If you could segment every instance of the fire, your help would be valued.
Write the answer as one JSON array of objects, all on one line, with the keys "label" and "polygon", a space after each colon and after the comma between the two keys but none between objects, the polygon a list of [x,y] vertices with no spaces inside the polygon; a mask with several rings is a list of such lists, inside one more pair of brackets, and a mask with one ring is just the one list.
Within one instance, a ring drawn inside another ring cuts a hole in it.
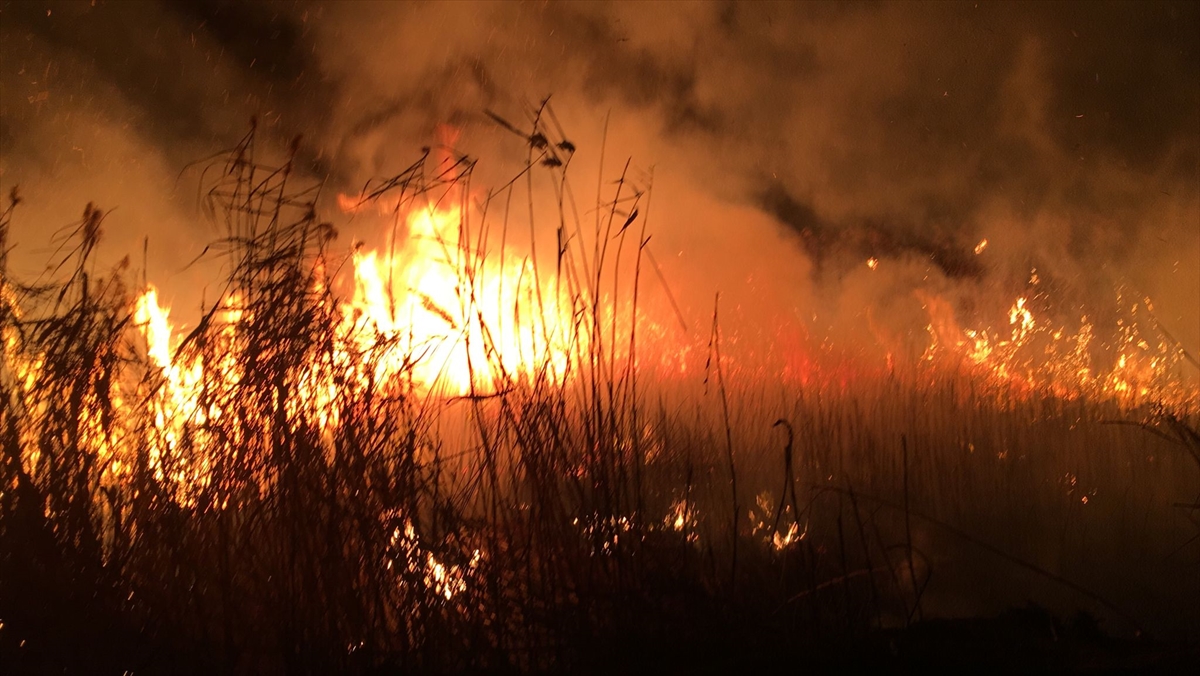
[{"label": "fire", "polygon": [[[175,353],[175,343],[168,310],[160,304],[157,288],[149,286],[135,302],[134,320],[146,342],[146,353],[159,381],[149,402],[152,409],[154,425],[149,431],[147,442],[150,466],[157,481],[168,483],[176,490],[176,499],[183,504],[191,504],[195,493],[209,486],[212,469],[211,459],[201,452],[186,458],[180,447],[183,439],[190,431],[202,429],[207,421],[219,419],[222,411],[215,405],[203,406],[200,397],[206,371],[198,359],[181,359]],[[225,369],[216,370],[228,386],[236,385],[238,375],[230,360]]]},{"label": "fire", "polygon": [[[619,337],[640,316],[618,303],[617,282],[587,271],[589,261],[540,274],[529,254],[487,246],[487,238],[469,228],[480,216],[461,193],[433,199],[423,191],[406,202],[380,203],[380,213],[396,219],[385,246],[346,251],[347,267],[332,265],[324,247],[284,249],[285,264],[272,269],[248,243],[252,280],[242,285],[238,276],[186,339],[156,287],[147,285],[132,301],[122,290],[112,312],[120,319],[120,368],[95,371],[122,383],[107,397],[82,401],[78,422],[83,449],[97,460],[116,522],[130,496],[186,514],[218,513],[214,527],[256,518],[254,507],[278,496],[301,506],[319,492],[329,494],[330,513],[348,505],[366,514],[365,547],[356,552],[335,541],[329,551],[333,560],[348,552],[389,574],[384,579],[401,594],[417,588],[438,604],[474,608],[480,576],[512,552],[511,543],[472,534],[472,485],[489,478],[471,456],[476,453],[497,465],[524,463],[514,473],[515,496],[546,474],[583,494],[606,487],[601,458],[640,458],[637,471],[673,468],[681,447],[688,453],[688,488],[665,506],[634,509],[618,495],[606,508],[563,512],[593,557],[631,555],[668,537],[694,545],[714,538],[700,512],[711,504],[693,499],[689,436],[677,442],[639,415],[640,394],[633,391],[633,342]],[[1182,352],[1150,329],[1152,304],[1120,300],[1117,336],[1109,341],[1102,320],[1054,313],[1044,295],[1028,289],[995,307],[994,321],[961,326],[948,299],[927,295],[929,345],[920,369],[950,365],[949,371],[1012,393],[1047,392],[1061,398],[1094,397],[1129,404],[1196,401],[1175,376]],[[777,501],[768,490],[758,494],[746,520],[735,490],[733,538],[747,532],[762,550],[789,559],[801,554],[822,523],[797,501],[789,426],[787,487]],[[808,335],[789,345],[778,338],[772,345],[802,354],[785,360],[791,370],[745,374],[823,395],[825,385],[854,383],[859,356],[808,358]],[[701,376],[687,366],[707,356],[649,320],[639,348],[697,382]],[[20,393],[38,390],[42,364],[7,327],[1,335],[9,379]],[[458,446],[455,428],[424,435],[424,425],[442,425],[439,411],[425,412],[445,403],[483,419],[481,437],[495,430],[511,439]],[[547,452],[504,457],[527,431],[524,418],[554,441]],[[557,411],[524,394],[526,386],[550,385]],[[39,472],[39,446],[22,440],[29,474]],[[724,406],[724,368],[737,363],[716,353],[715,369]],[[464,501],[462,515],[440,511],[455,498]],[[572,427],[579,401],[586,410],[579,434]],[[338,196],[343,209],[360,210],[363,201]],[[302,509],[279,512],[307,527]],[[895,356],[907,352],[888,349],[889,391]],[[266,293],[279,277],[283,294]],[[322,539],[345,522],[332,520]],[[1095,493],[1073,495],[1086,505]],[[866,265],[876,271],[881,261],[871,256]]]},{"label": "fire", "polygon": [[974,254],[978,255],[982,254],[984,250],[988,247],[988,240],[984,237],[974,248]]},{"label": "fire", "polygon": [[421,539],[411,521],[405,520],[403,528],[393,527],[384,564],[385,569],[400,576],[402,585],[405,577],[415,577],[419,583],[446,601],[452,600],[455,596],[467,592],[470,578],[479,566],[483,557],[482,552],[476,548],[469,560],[463,565],[447,565],[421,543]]},{"label": "fire", "polygon": [[[314,310],[316,322],[328,321],[327,340],[316,352],[294,355],[282,390],[270,390],[265,396],[282,396],[282,424],[314,424],[328,455],[334,455],[345,404],[384,395],[403,400],[414,394],[436,401],[463,396],[490,396],[525,384],[561,384],[583,372],[634,367],[623,335],[631,321],[639,321],[648,336],[662,335],[662,324],[598,294],[599,278],[585,284],[576,277],[539,273],[529,255],[503,249],[489,251],[485,238],[469,232],[473,214],[461,188],[454,185],[437,196],[424,191],[406,202],[378,200],[379,209],[393,218],[393,238],[377,250],[359,246],[351,254],[351,264],[340,278],[327,277],[323,258],[307,279],[312,297],[324,299]],[[143,340],[146,395],[143,399],[148,424],[141,425],[130,446],[146,450],[146,466],[179,505],[225,508],[234,497],[229,488],[213,485],[216,467],[270,450],[271,440],[255,436],[259,403],[246,404],[243,382],[255,383],[254,374],[242,372],[257,360],[255,327],[273,324],[236,288],[220,299],[196,339],[185,345],[157,288],[148,285],[133,302],[133,325]],[[659,366],[684,372],[688,365],[677,350],[663,350]],[[261,494],[271,490],[272,472],[259,466],[248,472]],[[341,197],[341,206],[357,211],[363,202]],[[601,337],[612,339],[604,350],[594,349]]]},{"label": "fire", "polygon": [[[308,282],[316,293],[349,284],[345,293],[327,295],[330,353],[325,361],[303,355],[286,376],[294,386],[282,395],[285,423],[312,421],[333,454],[332,435],[342,428],[342,403],[364,394],[419,395],[436,399],[494,395],[527,383],[562,385],[595,369],[614,379],[627,342],[617,339],[619,321],[642,321],[643,353],[651,353],[668,372],[688,376],[694,348],[644,315],[629,313],[615,300],[580,282],[578,269],[539,273],[528,254],[488,246],[487,238],[469,228],[479,218],[463,188],[453,185],[437,196],[426,190],[405,201],[381,199],[374,204],[392,219],[392,239],[377,249],[357,248],[351,255],[352,264],[339,280],[324,277],[324,264]],[[929,313],[930,342],[921,364],[964,366],[971,376],[1014,393],[1041,391],[1063,398],[1096,397],[1133,405],[1150,402],[1195,407],[1197,395],[1178,378],[1182,350],[1145,328],[1152,314],[1151,302],[1122,303],[1117,337],[1106,342],[1088,315],[1072,323],[1053,318],[1042,296],[1032,288],[1017,296],[994,324],[961,328],[948,301],[931,295],[921,296]],[[140,395],[149,423],[111,434],[99,419],[83,421],[110,482],[134,465],[134,448],[145,449],[148,469],[180,505],[194,505],[212,485],[214,469],[229,460],[210,449],[237,449],[231,453],[256,453],[255,418],[237,417],[226,439],[209,438],[211,423],[234,419],[249,350],[246,328],[256,319],[236,290],[221,298],[205,333],[208,351],[185,349],[157,288],[148,285],[133,303],[133,322],[144,341],[146,397]],[[19,385],[30,389],[37,383],[38,359],[18,354],[14,335],[4,335],[5,358]],[[686,500],[673,505],[664,526],[689,533],[693,507]],[[770,531],[778,548],[804,537],[804,528],[794,524]],[[359,213],[364,202],[339,195],[339,205]],[[24,461],[37,465],[37,448],[33,443]],[[272,480],[266,475],[254,479],[264,491]],[[865,263],[875,271],[881,262],[873,255]],[[630,359],[629,369],[655,365]],[[225,506],[227,495],[204,503]],[[989,242],[983,238],[974,250],[981,254]],[[1029,287],[1039,285],[1034,271]]]},{"label": "fire", "polygon": [[[413,210],[406,219],[409,234],[405,245],[391,255],[372,250],[353,253],[353,291],[340,308],[341,321],[333,330],[340,344],[335,361],[346,371],[336,385],[329,376],[311,375],[301,379],[304,395],[299,405],[310,405],[326,413],[338,390],[404,380],[422,392],[455,395],[490,392],[500,380],[542,377],[558,383],[567,367],[567,347],[580,347],[577,333],[569,344],[570,326],[565,326],[553,288],[539,288],[525,259],[510,258],[502,265],[487,259],[469,268],[459,236],[463,215],[459,209],[428,206]],[[156,455],[175,447],[183,423],[202,424],[207,417],[220,415],[219,408],[203,408],[196,398],[206,370],[199,361],[179,358],[169,311],[161,304],[157,289],[150,285],[136,301],[134,319],[146,343],[146,355],[164,381],[158,396],[156,421],[164,437]],[[234,299],[222,317],[223,332],[234,343],[241,314]],[[239,378],[233,352],[219,376],[231,388]],[[372,373],[360,373],[363,357],[375,366]],[[334,424],[331,414],[322,424]]]},{"label": "fire", "polygon": [[[467,215],[460,206],[443,203],[415,206],[403,215],[406,235],[402,243],[388,250],[359,250],[353,253],[352,289],[335,313],[333,369],[313,364],[297,376],[298,392],[287,404],[290,414],[310,411],[326,433],[339,427],[338,397],[375,388],[410,390],[433,396],[486,395],[523,381],[562,384],[579,362],[572,355],[588,353],[592,333],[578,325],[578,300],[565,299],[557,277],[541,284],[528,259],[517,255],[485,257],[463,242]],[[1051,321],[1032,294],[1015,297],[1001,325],[961,329],[947,301],[922,295],[930,315],[930,344],[923,357],[924,364],[945,363],[947,357],[960,359],[976,377],[1014,392],[1043,391],[1062,398],[1096,397],[1133,405],[1149,402],[1195,407],[1196,393],[1178,378],[1183,351],[1145,329],[1144,317],[1153,311],[1149,300],[1123,305],[1115,340],[1100,341],[1093,320],[1083,315],[1075,328]],[[207,453],[206,424],[226,414],[213,391],[235,396],[240,379],[239,330],[248,318],[236,294],[224,299],[214,319],[223,349],[207,363],[179,351],[178,334],[156,288],[149,285],[134,303],[133,320],[143,338],[152,385],[147,403],[153,421],[142,439],[155,480],[170,486],[180,504],[190,504],[209,487],[216,459]],[[95,427],[96,455],[104,461],[110,482],[131,465],[128,450],[99,431],[99,420],[86,423]],[[37,379],[37,360],[20,362],[10,354],[16,377],[30,387]],[[676,504],[667,525],[678,530],[691,520],[686,509]],[[13,336],[5,336],[5,353],[14,353]],[[800,535],[785,531],[777,536],[787,542]],[[879,261],[872,257],[867,264],[874,270]],[[36,451],[25,462],[37,464]]]},{"label": "fire", "polygon": [[[1163,332],[1146,329],[1145,314],[1153,322],[1151,301],[1128,305],[1118,299],[1119,316],[1115,333],[1109,341],[1099,340],[1094,320],[1083,314],[1074,330],[1035,312],[1028,295],[1020,295],[1007,310],[1007,326],[959,329],[946,302],[932,298],[925,298],[930,317],[931,342],[924,359],[933,362],[938,355],[960,355],[984,381],[1012,388],[1017,392],[1040,391],[1071,400],[1084,396],[1112,400],[1130,406],[1151,403],[1181,410],[1193,409],[1198,405],[1197,394],[1183,375],[1184,351]],[[1037,285],[1036,272],[1030,282]]]},{"label": "fire", "polygon": [[557,383],[566,369],[570,313],[560,312],[556,283],[541,286],[526,260],[515,257],[479,260],[461,238],[464,215],[458,207],[443,208],[428,206],[411,211],[406,220],[409,234],[404,246],[391,257],[375,251],[355,253],[354,264],[355,286],[352,299],[343,309],[347,327],[361,320],[369,326],[370,341],[382,337],[396,341],[389,359],[385,360],[390,377],[407,368],[422,391],[438,390],[451,395],[492,391],[497,380],[544,377]]},{"label": "fire", "polygon": [[162,308],[159,303],[157,289],[151,285],[138,299],[135,305],[134,317],[136,322],[144,327],[143,332],[148,344],[147,355],[158,367],[165,370],[171,368],[171,328],[169,320],[169,310]]}]

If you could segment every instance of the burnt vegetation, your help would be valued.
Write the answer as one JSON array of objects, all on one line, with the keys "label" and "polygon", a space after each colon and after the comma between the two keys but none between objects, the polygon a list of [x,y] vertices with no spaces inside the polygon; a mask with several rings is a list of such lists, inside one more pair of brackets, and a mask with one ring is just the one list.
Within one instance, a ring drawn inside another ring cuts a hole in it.
[{"label": "burnt vegetation", "polygon": [[[529,133],[496,117],[529,146],[526,172],[489,196],[484,207],[500,211],[533,172],[550,172],[559,206],[557,276],[574,320],[567,363],[507,374],[488,344],[490,386],[449,398],[423,394],[405,374],[424,357],[417,349],[395,367],[387,337],[342,314],[335,278],[347,263],[332,226],[317,217],[317,189],[296,176],[289,161],[270,167],[257,159],[253,130],[237,147],[203,165],[202,201],[226,234],[205,254],[225,261],[225,290],[175,348],[175,362],[202,365],[186,406],[164,405],[172,376],[149,355],[130,266],[99,272],[92,260],[107,214],[90,204],[79,223],[59,234],[51,273],[32,283],[11,278],[0,257],[0,337],[0,656],[12,673],[403,673],[607,671],[613,668],[731,671],[757,665],[808,668],[878,665],[1061,667],[1173,665],[1195,657],[1196,608],[1120,588],[1120,580],[1178,575],[1185,593],[1196,592],[1195,499],[1198,440],[1194,412],[1122,411],[1108,403],[1043,396],[999,397],[955,376],[919,383],[884,378],[849,393],[818,384],[796,390],[735,380],[724,369],[719,314],[714,312],[705,394],[690,399],[637,376],[638,324],[610,328],[603,292],[622,268],[634,296],[653,279],[646,261],[648,189],[625,174],[607,187],[592,234],[573,216],[566,175],[575,148],[539,109]],[[471,159],[437,163],[428,150],[403,174],[366,185],[358,203],[437,201],[470,181]],[[1081,613],[1065,619],[1036,607],[950,628],[927,620],[945,598],[990,578],[1001,605],[1022,605],[1031,588]],[[486,225],[464,218],[454,253],[461,305],[440,309],[453,327],[475,321]],[[14,191],[0,225],[0,256],[20,200]]]}]

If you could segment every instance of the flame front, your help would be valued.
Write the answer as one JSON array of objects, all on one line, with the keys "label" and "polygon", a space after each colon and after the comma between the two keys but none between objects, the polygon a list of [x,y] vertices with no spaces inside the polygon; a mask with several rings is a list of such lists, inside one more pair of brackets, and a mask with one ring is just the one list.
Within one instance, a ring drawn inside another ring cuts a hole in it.
[{"label": "flame front", "polygon": [[[1098,400],[1113,400],[1130,407],[1150,403],[1180,412],[1194,410],[1200,405],[1200,396],[1183,375],[1186,356],[1182,348],[1156,326],[1150,299],[1130,304],[1118,297],[1115,335],[1105,342],[1098,339],[1094,322],[1087,314],[1080,317],[1075,330],[1036,315],[1028,296],[1017,296],[1007,313],[1007,326],[960,330],[946,302],[930,297],[923,298],[932,320],[929,329],[932,339],[924,360],[931,362],[958,355],[969,365],[974,376],[988,383],[1014,389],[1016,393],[1038,391],[1066,399],[1088,397]],[[1037,284],[1036,272],[1030,282]]]},{"label": "flame front", "polygon": [[391,256],[372,251],[355,253],[353,299],[344,306],[345,333],[350,335],[355,324],[363,321],[370,331],[357,333],[374,341],[383,337],[391,352],[377,377],[392,377],[407,370],[420,390],[454,395],[493,392],[496,382],[512,378],[543,378],[559,383],[566,369],[570,314],[560,311],[558,287],[553,280],[542,288],[525,258],[480,259],[460,238],[464,215],[458,207],[440,208],[429,206],[413,210],[406,219],[409,234],[404,246]]}]

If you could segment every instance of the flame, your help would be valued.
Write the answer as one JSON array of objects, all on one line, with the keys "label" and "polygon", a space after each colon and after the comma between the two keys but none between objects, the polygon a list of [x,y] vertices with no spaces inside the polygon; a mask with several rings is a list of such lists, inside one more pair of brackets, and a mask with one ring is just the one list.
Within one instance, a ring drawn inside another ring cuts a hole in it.
[{"label": "flame", "polygon": [[354,254],[355,287],[352,300],[343,308],[347,328],[361,319],[371,329],[365,334],[371,342],[383,337],[396,342],[380,376],[391,377],[407,368],[423,392],[438,389],[451,396],[491,391],[496,380],[543,377],[558,383],[566,369],[570,313],[560,310],[560,296],[556,282],[540,286],[524,258],[474,260],[472,251],[460,240],[464,215],[458,207],[441,208],[430,206],[414,210],[407,216],[408,237],[404,247],[391,257],[372,251]]},{"label": "flame", "polygon": [[[458,395],[491,391],[496,380],[541,377],[559,383],[567,367],[568,349],[586,347],[586,341],[562,321],[571,314],[562,310],[556,282],[539,287],[526,259],[508,256],[503,264],[493,260],[471,261],[459,237],[464,216],[458,207],[427,206],[411,210],[406,219],[408,235],[404,246],[390,255],[374,250],[353,253],[353,292],[340,308],[341,321],[334,331],[341,344],[337,361],[349,376],[338,386],[331,378],[314,375],[302,379],[304,402],[324,412],[339,388],[408,379],[422,392]],[[169,310],[161,304],[157,289],[151,285],[136,299],[134,319],[146,343],[148,359],[164,379],[157,418],[167,450],[178,442],[177,420],[201,423],[209,416],[220,416],[218,408],[202,409],[196,398],[206,370],[197,360],[182,360],[176,352]],[[236,300],[230,300],[223,319],[224,331],[233,339],[241,316]],[[236,358],[232,352],[219,377],[232,387],[238,379]],[[375,364],[371,374],[357,372],[363,362]],[[323,424],[334,423],[332,415]]]},{"label": "flame", "polygon": [[[284,407],[288,416],[310,415],[323,435],[340,429],[339,399],[378,390],[443,397],[492,394],[522,382],[564,384],[583,367],[596,341],[618,322],[619,309],[612,299],[580,298],[578,287],[555,275],[537,274],[529,258],[507,250],[485,254],[483,238],[470,236],[469,201],[454,193],[436,201],[380,204],[380,209],[399,219],[401,236],[382,249],[355,250],[344,300],[331,300],[333,358],[330,363],[302,365]],[[965,366],[970,375],[1010,393],[1046,392],[1062,398],[1096,397],[1131,405],[1156,402],[1195,408],[1198,394],[1178,377],[1183,351],[1147,327],[1153,321],[1151,301],[1121,302],[1116,338],[1105,341],[1088,315],[1073,323],[1055,320],[1033,288],[1017,296],[994,324],[961,327],[948,300],[927,293],[921,296],[930,318],[922,365]],[[113,431],[94,413],[105,407],[86,405],[82,424],[92,450],[105,468],[102,482],[118,482],[133,464],[131,447],[145,448],[151,474],[181,506],[195,505],[212,486],[215,467],[222,461],[209,448],[252,448],[253,424],[231,425],[233,439],[208,439],[208,424],[230,414],[220,403],[235,400],[244,375],[244,327],[253,320],[236,293],[220,300],[212,338],[221,344],[205,358],[181,348],[178,333],[156,287],[148,285],[133,303],[133,322],[144,341],[149,395],[143,399],[151,424],[136,429],[139,439],[124,439],[130,430]],[[667,373],[688,376],[702,354],[641,314],[650,345]],[[1,337],[11,380],[24,392],[36,388],[40,366],[37,357],[24,354],[11,330]],[[672,505],[661,526],[694,538],[695,506],[683,498]],[[785,527],[774,517],[765,539],[779,550],[806,536],[794,513]],[[450,570],[432,556],[421,556],[434,588],[449,589]],[[612,547],[631,526],[623,521],[587,527],[611,531]],[[37,444],[29,443],[23,460],[31,474],[40,462]],[[581,308],[595,301],[603,317],[581,321]],[[798,378],[811,378],[818,367],[799,360]],[[338,196],[342,208],[358,212],[364,202]],[[769,517],[752,514],[756,530],[765,529]],[[327,289],[335,280],[315,279],[314,290]],[[872,255],[866,263],[874,271],[881,262]],[[888,350],[889,373],[894,369],[894,351]],[[206,504],[228,505],[228,495]],[[985,238],[974,248],[978,254],[988,246]],[[758,511],[770,516],[769,499]],[[837,368],[820,371],[826,376],[841,373]],[[1028,286],[1040,284],[1035,270]],[[609,346],[614,362],[620,347]],[[119,387],[113,400],[121,409]]]},{"label": "flame", "polygon": [[[133,301],[132,323],[143,340],[131,396],[116,386],[108,402],[85,400],[79,422],[88,451],[99,461],[101,486],[120,486],[134,467],[142,467],[178,507],[223,510],[239,504],[234,490],[221,486],[220,464],[262,452],[262,428],[315,424],[318,453],[336,454],[335,432],[347,430],[345,398],[421,394],[431,399],[491,395],[525,383],[566,385],[584,369],[608,367],[613,382],[616,360],[627,357],[619,343],[596,349],[606,335],[616,337],[623,310],[615,300],[580,290],[578,278],[538,273],[530,258],[509,250],[486,252],[486,238],[472,235],[469,201],[454,193],[429,203],[375,201],[381,213],[397,219],[396,236],[384,249],[356,249],[342,279],[327,278],[322,264],[310,282],[328,321],[328,361],[297,359],[268,406],[283,422],[249,417],[236,404],[254,375],[246,373],[256,309],[233,291],[206,317],[205,350],[185,345],[157,288],[149,285]],[[949,366],[1007,393],[1047,392],[1061,398],[1095,397],[1134,406],[1149,402],[1196,408],[1197,394],[1177,376],[1184,353],[1162,332],[1154,332],[1151,301],[1119,302],[1118,331],[1110,341],[1089,315],[1067,323],[1048,309],[1044,297],[1030,289],[996,308],[996,322],[961,327],[950,302],[933,294],[920,295],[929,316],[929,340],[920,367]],[[378,507],[382,513],[375,563],[395,575],[399,586],[418,585],[440,602],[463,604],[471,599],[471,583],[489,555],[471,545],[457,552],[418,534],[419,508],[405,512]],[[662,516],[595,512],[571,521],[594,556],[611,556],[656,529],[696,545],[701,525],[698,504],[687,494],[673,500]],[[761,492],[749,512],[750,532],[767,551],[783,552],[808,538],[808,515],[796,505],[794,490],[790,504]],[[690,377],[705,355],[648,316],[629,314],[625,321],[644,321],[643,338],[666,372]],[[859,372],[810,360],[806,345],[786,346],[788,368],[766,376],[818,387],[836,382],[844,388]],[[38,389],[42,361],[25,350],[7,324],[1,337],[8,380],[19,394]],[[648,464],[669,451],[650,426],[642,427],[643,453]],[[247,471],[249,489],[267,493],[276,479],[258,463]],[[25,471],[35,475],[42,463],[38,443],[24,443],[28,430],[21,430]],[[124,411],[131,401],[141,408],[116,426],[100,417],[103,410]],[[338,204],[348,212],[362,212],[366,202],[338,195]],[[0,278],[0,299],[15,314],[16,302]],[[563,469],[584,480],[584,465],[568,460]],[[634,447],[622,439],[616,452],[631,457]],[[887,349],[888,373],[894,372],[896,350]],[[350,284],[347,294],[322,293],[344,284]],[[865,263],[874,272],[881,261],[872,255]],[[630,369],[656,365],[630,360]],[[989,243],[985,238],[974,249],[980,255]],[[1040,284],[1035,270],[1028,286]],[[1078,499],[1087,505],[1094,491]]]},{"label": "flame", "polygon": [[[476,548],[468,561],[461,565],[448,565],[422,545],[420,536],[410,520],[405,520],[403,528],[397,526],[393,528],[385,558],[384,568],[402,577],[399,583],[404,584],[404,575],[410,578],[415,577],[418,582],[446,601],[450,601],[457,595],[465,593],[468,589],[468,583],[483,559],[483,553]],[[390,514],[394,519],[396,514]]]},{"label": "flame", "polygon": [[[1064,399],[1090,398],[1115,401],[1126,406],[1154,404],[1177,410],[1194,410],[1200,402],[1200,396],[1183,375],[1184,351],[1163,332],[1146,328],[1145,316],[1154,326],[1150,299],[1129,305],[1119,298],[1115,335],[1107,341],[1099,340],[1094,320],[1083,314],[1074,330],[1035,313],[1028,295],[1020,295],[1007,310],[1007,326],[959,329],[948,302],[928,296],[922,297],[932,320],[929,326],[931,340],[923,359],[931,363],[941,356],[961,356],[984,381],[1007,387],[1011,393],[1041,391]],[[1031,286],[1038,283],[1036,270],[1030,280]]]},{"label": "flame", "polygon": [[[334,314],[332,368],[314,361],[297,374],[297,392],[285,404],[289,416],[311,413],[324,434],[339,427],[338,397],[376,390],[410,392],[439,397],[489,394],[518,382],[563,383],[574,355],[588,355],[591,337],[615,321],[615,310],[608,309],[602,326],[579,326],[578,299],[569,297],[555,276],[541,283],[527,258],[511,255],[488,259],[474,252],[462,236],[468,215],[447,200],[411,208],[404,216],[406,238],[390,250],[359,250],[353,253],[352,290]],[[237,296],[227,297],[214,317],[222,347],[215,362],[180,353],[178,335],[156,287],[148,286],[134,302],[134,322],[145,343],[145,352],[153,386],[148,402],[153,421],[145,440],[155,480],[171,486],[175,501],[191,506],[210,485],[215,460],[207,452],[206,423],[225,415],[218,402],[236,397],[243,366],[241,336],[247,317]],[[679,357],[664,351],[664,365]]]},{"label": "flame", "polygon": [[[207,420],[220,418],[220,409],[214,406],[203,406],[199,399],[206,372],[198,359],[185,360],[177,357],[168,310],[160,304],[157,289],[151,285],[135,301],[134,320],[146,342],[146,352],[160,382],[149,402],[154,423],[147,441],[150,467],[156,480],[173,486],[177,500],[182,504],[192,504],[196,493],[210,485],[212,468],[211,460],[202,453],[189,457],[179,452],[181,442],[189,430],[202,429]],[[217,370],[227,382],[236,383],[236,369]]]}]

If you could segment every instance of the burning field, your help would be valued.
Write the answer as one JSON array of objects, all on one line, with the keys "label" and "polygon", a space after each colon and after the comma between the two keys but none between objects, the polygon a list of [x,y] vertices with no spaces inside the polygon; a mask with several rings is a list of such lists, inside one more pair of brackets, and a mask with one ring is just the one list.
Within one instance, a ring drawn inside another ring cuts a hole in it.
[{"label": "burning field", "polygon": [[[26,673],[431,673],[909,669],[1064,670],[1181,668],[1200,657],[1200,86],[1196,38],[1169,32],[1152,89],[1103,46],[1084,48],[1086,66],[1123,84],[1072,104],[1116,110],[1099,128],[1060,130],[1058,85],[1079,65],[1045,39],[1048,30],[1108,36],[1128,19],[1065,5],[1003,24],[967,74],[897,45],[971,55],[977,38],[948,37],[976,19],[964,8],[696,6],[682,24],[670,8],[390,7],[147,4],[136,22],[121,6],[0,6],[5,21],[0,242],[0,663]],[[175,57],[194,88],[115,70],[87,23],[131,25],[133,62]],[[538,40],[431,42],[421,32],[479,37],[490,25],[521,26]],[[875,45],[898,64],[879,79],[841,41]],[[692,52],[690,76],[676,58],[690,35],[729,57],[718,67]],[[564,93],[529,101],[498,92],[544,80]],[[1121,96],[1177,94],[1181,118]],[[363,57],[388,52],[393,29],[413,60],[397,67]],[[621,79],[587,65],[568,42],[629,71]],[[1152,6],[1173,24],[1197,27],[1195,7]],[[663,46],[621,20],[661,17]],[[621,153],[642,141],[665,159],[651,168]],[[776,86],[825,97],[810,110],[793,104]],[[901,76],[906,85],[876,101],[869,84]],[[1144,148],[1109,134],[1149,126]],[[968,102],[930,115],[958,86]],[[938,88],[932,102],[906,98],[916,86]],[[172,126],[189,115],[211,138]],[[222,111],[189,113],[190,95]],[[865,99],[880,121],[853,116]],[[100,185],[131,202],[108,205]]]}]

